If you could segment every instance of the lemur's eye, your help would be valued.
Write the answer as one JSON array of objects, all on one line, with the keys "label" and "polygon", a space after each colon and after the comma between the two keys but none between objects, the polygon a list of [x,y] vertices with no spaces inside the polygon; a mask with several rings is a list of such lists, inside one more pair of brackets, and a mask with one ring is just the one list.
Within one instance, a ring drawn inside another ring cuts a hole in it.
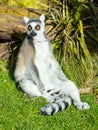
[{"label": "lemur's eye", "polygon": [[32,30],[32,26],[30,24],[28,27],[29,32],[30,31]]},{"label": "lemur's eye", "polygon": [[40,30],[40,25],[36,25],[35,29],[38,30]]}]

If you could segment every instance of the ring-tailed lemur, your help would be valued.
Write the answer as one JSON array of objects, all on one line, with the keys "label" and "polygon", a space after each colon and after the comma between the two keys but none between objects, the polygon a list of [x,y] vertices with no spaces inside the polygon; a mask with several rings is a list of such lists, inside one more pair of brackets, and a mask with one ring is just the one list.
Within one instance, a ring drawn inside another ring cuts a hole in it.
[{"label": "ring-tailed lemur", "polygon": [[79,109],[88,109],[90,108],[88,104],[85,102],[81,102],[79,92],[76,86],[73,82],[66,78],[66,77],[62,71],[58,63],[54,57],[52,51],[51,45],[44,32],[44,27],[45,25],[44,20],[45,22],[45,17],[46,16],[42,15],[38,18],[36,18],[30,19],[26,17],[24,17],[24,21],[26,25],[27,31],[27,35],[21,47],[20,48],[17,60],[16,67],[15,71],[14,76],[17,82],[19,82],[19,84],[22,90],[29,95],[33,97],[38,96],[46,97],[47,101],[51,102],[51,103],[45,106],[40,109],[42,115],[51,115],[57,112],[66,108],[72,104],[73,104]]}]

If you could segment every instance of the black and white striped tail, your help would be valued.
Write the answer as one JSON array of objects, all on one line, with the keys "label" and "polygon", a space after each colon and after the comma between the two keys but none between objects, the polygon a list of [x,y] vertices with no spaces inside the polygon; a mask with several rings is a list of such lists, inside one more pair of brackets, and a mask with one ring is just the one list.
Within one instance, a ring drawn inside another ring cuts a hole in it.
[{"label": "black and white striped tail", "polygon": [[44,115],[48,115],[46,116],[52,115],[58,112],[59,111],[60,111],[67,108],[67,107],[71,105],[71,103],[64,101],[59,101],[61,102],[57,102],[50,104],[49,104],[41,108],[40,109],[41,114]]}]

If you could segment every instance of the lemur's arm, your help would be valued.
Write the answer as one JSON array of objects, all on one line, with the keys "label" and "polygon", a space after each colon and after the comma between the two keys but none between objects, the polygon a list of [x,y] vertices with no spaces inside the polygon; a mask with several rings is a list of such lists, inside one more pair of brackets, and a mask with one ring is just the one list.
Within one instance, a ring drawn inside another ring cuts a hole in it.
[{"label": "lemur's arm", "polygon": [[44,90],[44,86],[40,78],[38,70],[35,64],[32,64],[32,69],[31,67],[32,72],[31,70],[31,76],[34,84],[35,83],[36,84],[39,89],[39,90],[42,94]]},{"label": "lemur's arm", "polygon": [[18,57],[15,71],[14,76],[17,82],[18,81],[19,81],[23,79],[25,71],[25,66],[24,59],[22,55],[22,53],[19,53]]}]

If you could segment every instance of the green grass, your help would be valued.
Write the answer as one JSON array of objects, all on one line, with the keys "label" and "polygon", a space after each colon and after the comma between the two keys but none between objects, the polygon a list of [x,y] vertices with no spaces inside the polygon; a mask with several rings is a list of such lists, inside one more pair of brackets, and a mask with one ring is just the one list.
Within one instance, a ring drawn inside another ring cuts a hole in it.
[{"label": "green grass", "polygon": [[6,68],[6,66],[4,62],[0,62],[0,130],[98,130],[98,104],[96,104],[94,96],[92,93],[86,94],[81,95],[81,99],[88,102],[90,104],[91,108],[90,110],[84,110],[82,111],[78,110],[73,106],[54,115],[50,116],[44,116],[40,114],[39,109],[41,107],[45,104],[46,104],[45,100],[42,98],[35,98],[33,99],[29,97],[24,97],[24,96],[23,92],[19,89],[17,88],[15,83],[9,75],[9,71]]}]

